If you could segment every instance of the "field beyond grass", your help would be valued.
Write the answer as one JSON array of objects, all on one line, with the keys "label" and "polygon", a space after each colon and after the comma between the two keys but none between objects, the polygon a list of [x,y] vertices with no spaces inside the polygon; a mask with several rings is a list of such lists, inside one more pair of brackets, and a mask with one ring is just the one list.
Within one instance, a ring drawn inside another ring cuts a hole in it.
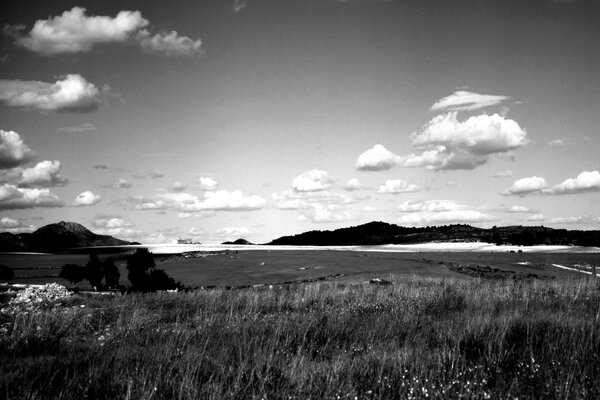
[{"label": "field beyond grass", "polygon": [[[276,287],[272,289],[215,290],[114,296],[76,296],[29,311],[0,314],[0,397],[8,399],[222,399],[282,399],[513,398],[565,399],[570,398],[600,398],[600,292],[596,282],[582,279],[559,280],[499,281],[410,278],[404,277],[387,286],[333,282]],[[8,295],[0,298],[6,308]]]}]

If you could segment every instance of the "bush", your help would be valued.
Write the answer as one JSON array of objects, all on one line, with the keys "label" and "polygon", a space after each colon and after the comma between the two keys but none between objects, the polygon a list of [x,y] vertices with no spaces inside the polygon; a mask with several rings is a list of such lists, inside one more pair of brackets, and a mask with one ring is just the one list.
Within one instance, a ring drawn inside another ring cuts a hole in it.
[{"label": "bush", "polygon": [[63,265],[59,274],[59,277],[69,281],[72,286],[80,282],[85,278],[85,274],[86,270],[82,266],[74,264],[67,264]]},{"label": "bush", "polygon": [[14,278],[14,273],[10,268],[5,265],[0,265],[0,279],[5,280],[10,280]]},{"label": "bush", "polygon": [[91,254],[88,262],[85,268],[86,277],[90,284],[96,291],[102,288],[102,281],[104,276],[102,263],[99,258],[96,254]]},{"label": "bush", "polygon": [[102,269],[104,274],[105,284],[106,288],[113,289],[119,287],[119,281],[120,275],[118,267],[115,264],[112,258],[108,256],[105,260],[102,265]]}]

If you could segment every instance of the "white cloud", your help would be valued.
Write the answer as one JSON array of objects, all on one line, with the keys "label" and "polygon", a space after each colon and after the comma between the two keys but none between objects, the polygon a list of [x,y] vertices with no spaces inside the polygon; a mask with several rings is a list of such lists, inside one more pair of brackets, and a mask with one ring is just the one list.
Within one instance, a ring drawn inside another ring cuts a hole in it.
[{"label": "white cloud", "polygon": [[[10,106],[43,111],[62,111],[87,112],[96,110],[102,102],[103,92],[79,74],[69,74],[54,83],[35,81],[7,80],[0,80],[0,101]],[[104,92],[109,90],[104,88]]]},{"label": "white cloud", "polygon": [[123,178],[119,178],[118,181],[113,184],[113,187],[116,188],[129,188],[133,186],[131,182]]},{"label": "white cloud", "polygon": [[151,179],[157,179],[161,178],[166,174],[162,171],[158,170],[154,170],[150,172],[149,175]]},{"label": "white cloud", "polygon": [[527,221],[541,221],[545,220],[545,219],[544,215],[540,214],[535,214],[527,218]]},{"label": "white cloud", "polygon": [[361,209],[362,212],[366,212],[368,213],[377,211],[377,208],[372,206],[366,206]]},{"label": "white cloud", "polygon": [[442,98],[432,105],[430,111],[440,111],[444,110],[453,111],[469,111],[500,104],[510,98],[506,96],[490,95],[484,95],[466,91],[455,91],[452,95]]},{"label": "white cloud", "polygon": [[72,126],[64,127],[57,128],[57,131],[65,132],[70,133],[79,133],[89,131],[96,131],[96,128],[97,129],[95,125],[90,123],[84,123],[84,124],[76,126]]},{"label": "white cloud", "polygon": [[134,226],[132,224],[125,221],[119,216],[112,216],[97,216],[97,218],[92,221],[92,226],[96,228],[121,228]]},{"label": "white cloud", "polygon": [[235,0],[233,5],[233,9],[234,13],[238,13],[239,12],[247,6],[247,0]]},{"label": "white cloud", "polygon": [[412,145],[423,150],[422,154],[418,155],[412,154],[401,158],[399,163],[406,167],[425,167],[435,170],[472,169],[487,162],[490,155],[505,153],[526,145],[528,141],[526,131],[521,128],[518,123],[497,114],[490,115],[484,114],[471,117],[464,121],[458,121],[456,111],[434,117],[420,132],[413,133],[410,138]]},{"label": "white cloud", "polygon": [[78,206],[89,206],[93,205],[97,203],[101,200],[101,197],[97,194],[94,193],[90,191],[85,191],[81,193],[75,198],[73,205]]},{"label": "white cloud", "polygon": [[249,234],[250,232],[247,227],[224,227],[214,232],[214,236],[228,240],[236,239]]},{"label": "white cloud", "polygon": [[498,218],[492,215],[486,214],[479,211],[466,209],[464,210],[458,210],[434,212],[422,212],[410,213],[402,216],[398,219],[398,223],[402,225],[423,225],[442,224],[465,223],[479,223],[499,220]]},{"label": "white cloud", "polygon": [[548,142],[548,145],[553,146],[566,146],[567,144],[567,138],[562,138],[558,139],[554,139]]},{"label": "white cloud", "polygon": [[261,209],[266,205],[266,201],[259,196],[255,195],[244,195],[240,190],[234,190],[230,192],[223,190],[214,191],[205,192],[202,198],[189,193],[176,192],[160,194],[148,199],[142,197],[134,198],[130,198],[129,202],[134,204],[134,209],[145,210],[160,210],[171,209],[186,213],[191,213],[210,210],[221,211],[248,211]]},{"label": "white cloud", "polygon": [[29,161],[33,157],[34,153],[23,141],[18,133],[13,131],[5,131],[0,129],[0,169],[10,168],[15,167]]},{"label": "white cloud", "polygon": [[382,185],[378,188],[378,193],[387,194],[394,194],[411,192],[415,192],[421,190],[418,186],[414,184],[410,184],[407,182],[400,179],[394,180],[388,180]]},{"label": "white cloud", "polygon": [[522,196],[528,194],[537,193],[541,193],[547,188],[547,184],[545,179],[541,177],[533,176],[520,179],[516,181],[508,188],[501,192],[501,194],[506,195],[518,195]]},{"label": "white cloud", "polygon": [[502,171],[495,174],[493,176],[497,178],[502,177],[510,177],[514,175],[514,173],[512,170],[508,169],[509,170]]},{"label": "white cloud", "polygon": [[178,191],[182,191],[186,189],[187,187],[188,186],[184,183],[179,181],[177,181],[173,183],[173,190]]},{"label": "white cloud", "polygon": [[52,161],[47,160],[37,163],[33,168],[25,168],[20,171],[21,177],[18,182],[18,185],[24,187],[37,187],[60,186],[65,185],[68,181],[60,176],[59,172],[61,168],[61,163],[57,160]]},{"label": "white cloud", "polygon": [[115,17],[103,16],[85,16],[86,9],[81,7],[74,7],[69,11],[65,11],[62,15],[49,18],[45,20],[37,20],[30,32],[25,35],[21,34],[23,29],[12,30],[16,44],[29,50],[44,55],[52,55],[64,53],[90,52],[97,44],[125,42],[136,31],[148,25],[149,21],[143,18],[139,11],[120,11]]},{"label": "white cloud", "polygon": [[552,192],[556,194],[565,194],[587,192],[600,191],[600,173],[597,169],[593,171],[583,171],[575,178],[570,178],[552,188]]},{"label": "white cloud", "polygon": [[349,179],[344,187],[344,190],[349,191],[361,190],[362,186],[358,179],[354,178],[350,178],[352,179]]},{"label": "white cloud", "polygon": [[92,225],[94,233],[105,235],[108,235],[128,240],[134,240],[144,236],[144,235],[141,231],[132,228],[134,225],[124,220],[118,216],[97,216],[97,218],[92,221]]},{"label": "white cloud", "polygon": [[401,162],[401,157],[389,151],[382,144],[376,144],[370,149],[359,155],[355,164],[355,169],[363,171],[381,171],[388,170],[397,165]]},{"label": "white cloud", "polygon": [[348,212],[340,209],[338,205],[328,204],[324,205],[319,203],[311,204],[311,208],[303,211],[298,217],[298,220],[310,220],[315,223],[325,223],[349,221],[353,219],[352,215]]},{"label": "white cloud", "polygon": [[427,200],[425,201],[406,201],[398,206],[398,210],[401,212],[407,212],[411,213],[418,212],[423,212],[434,213],[452,211],[464,210],[468,207],[451,200]]},{"label": "white cloud", "polygon": [[600,223],[600,218],[585,215],[585,216],[564,217],[560,217],[552,218],[546,222],[549,224],[596,224]]},{"label": "white cloud", "polygon": [[142,29],[137,35],[141,48],[148,53],[160,54],[166,56],[172,56],[189,57],[202,55],[201,43],[200,39],[194,40],[185,36],[179,36],[177,32],[174,30],[168,33],[162,32],[152,35],[146,29]]},{"label": "white cloud", "polygon": [[33,208],[38,207],[61,207],[63,204],[58,197],[47,188],[40,189],[36,188],[20,188],[14,185],[8,184],[0,185],[0,210]]},{"label": "white cloud", "polygon": [[27,225],[23,224],[20,220],[16,220],[8,217],[2,217],[0,220],[0,232],[7,232],[15,234],[24,233],[31,233],[37,229],[37,227],[33,225]]},{"label": "white cloud", "polygon": [[322,191],[327,189],[331,187],[333,181],[327,172],[322,170],[313,169],[304,172],[292,180],[292,185],[293,189],[298,192],[305,192]]},{"label": "white cloud", "polygon": [[312,204],[333,204],[337,205],[354,203],[355,199],[345,194],[334,193],[327,191],[305,192],[299,192],[292,190],[288,190],[280,193],[273,193],[272,198],[276,203],[277,208],[284,210],[297,210],[310,208]]},{"label": "white cloud", "polygon": [[204,232],[200,229],[193,227],[189,229],[188,234],[191,236],[200,236],[204,235]]},{"label": "white cloud", "polygon": [[537,212],[537,211],[525,206],[523,206],[513,205],[506,210],[507,213],[533,213]]},{"label": "white cloud", "polygon": [[199,179],[200,185],[202,190],[207,191],[215,191],[218,187],[218,182],[213,179],[209,177],[200,177]]}]

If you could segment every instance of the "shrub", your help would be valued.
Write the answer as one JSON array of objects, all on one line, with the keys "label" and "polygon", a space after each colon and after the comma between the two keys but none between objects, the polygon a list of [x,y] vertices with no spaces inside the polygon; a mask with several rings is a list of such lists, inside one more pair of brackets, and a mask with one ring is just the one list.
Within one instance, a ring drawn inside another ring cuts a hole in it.
[{"label": "shrub", "polygon": [[69,281],[71,285],[75,285],[80,282],[85,278],[85,274],[86,270],[82,266],[74,264],[66,264],[62,266],[62,267],[59,273],[59,277]]},{"label": "shrub", "polygon": [[119,281],[120,275],[118,267],[115,264],[112,258],[108,256],[105,260],[102,265],[102,269],[104,274],[105,284],[107,288],[112,289],[119,287]]},{"label": "shrub", "polygon": [[88,262],[85,267],[86,277],[90,284],[94,289],[94,290],[98,290],[102,288],[102,281],[104,276],[102,263],[99,258],[96,254],[91,254]]},{"label": "shrub", "polygon": [[10,268],[5,265],[0,265],[0,279],[5,280],[10,280],[14,278],[14,273]]}]

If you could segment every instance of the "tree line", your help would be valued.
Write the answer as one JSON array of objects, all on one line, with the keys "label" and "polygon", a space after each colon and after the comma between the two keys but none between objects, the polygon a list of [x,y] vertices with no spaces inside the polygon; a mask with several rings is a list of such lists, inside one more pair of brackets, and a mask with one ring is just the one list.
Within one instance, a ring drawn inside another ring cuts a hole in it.
[{"label": "tree line", "polygon": [[126,267],[128,271],[127,277],[130,283],[130,287],[126,287],[120,284],[120,272],[113,259],[109,256],[103,262],[97,254],[91,254],[87,263],[85,266],[74,264],[66,264],[62,266],[59,277],[69,281],[73,286],[86,279],[95,291],[104,290],[116,290],[145,291],[168,290],[179,289],[183,287],[179,282],[177,282],[163,270],[156,267],[153,255],[146,248],[138,248],[135,253],[127,257],[126,262]]}]

